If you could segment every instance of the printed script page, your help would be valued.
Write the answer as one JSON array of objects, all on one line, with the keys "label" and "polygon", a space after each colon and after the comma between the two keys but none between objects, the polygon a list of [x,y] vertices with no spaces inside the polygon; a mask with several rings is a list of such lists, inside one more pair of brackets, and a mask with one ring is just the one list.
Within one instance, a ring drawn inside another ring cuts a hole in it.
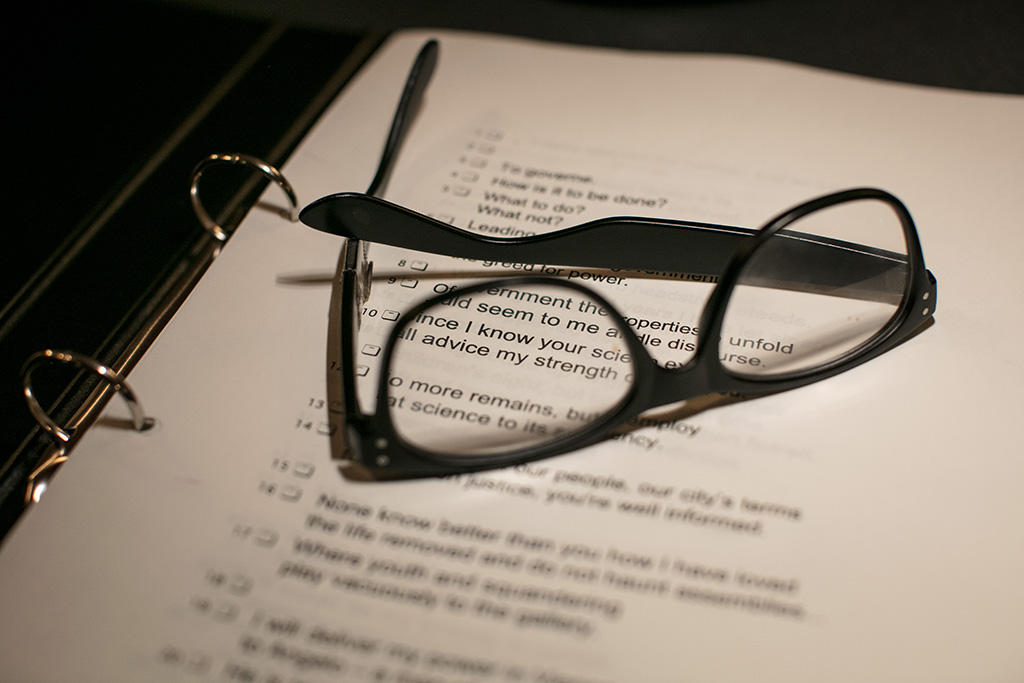
[{"label": "printed script page", "polygon": [[[604,216],[636,215],[755,227],[802,200],[849,187],[875,186],[898,194],[913,214],[939,292],[934,326],[877,359],[818,384],[752,400],[717,395],[686,405],[674,420],[645,420],[597,445],[527,465],[439,479],[371,483],[344,477],[332,455],[342,425],[326,379],[337,372],[332,283],[343,240],[254,209],[129,379],[158,427],[137,435],[102,420],[87,433],[38,506],[27,513],[0,551],[0,668],[10,681],[482,682],[589,683],[620,681],[1020,681],[1024,675],[1024,505],[1019,437],[1021,365],[1019,182],[1024,175],[1021,98],[920,88],[742,57],[633,54],[445,32],[405,32],[392,37],[350,83],[283,169],[304,202],[369,185],[407,69],[425,38],[440,39],[440,62],[385,193],[387,199],[483,235],[513,236],[544,232]],[[429,345],[457,369],[428,380],[409,376],[401,410],[423,413],[443,436],[484,418],[529,432],[534,409],[570,378],[595,388],[622,379],[628,366],[612,352],[575,349],[568,325],[585,307],[552,299],[542,312],[555,321],[544,336],[517,338],[518,301],[493,309],[487,331],[423,319],[412,344]],[[656,287],[643,296],[623,274],[538,263],[475,262],[375,245],[373,296],[366,304],[357,352],[364,408],[371,411],[382,343],[398,312],[434,293],[453,293],[486,276],[551,273],[593,287],[618,308],[660,363],[682,363],[698,337],[697,319],[712,282],[693,278],[694,292],[677,311]],[[459,367],[481,345],[493,350],[493,363],[544,369],[531,395],[509,398],[501,385],[477,387]],[[769,363],[789,350],[787,339],[737,336],[722,341],[724,351]],[[471,415],[451,409],[451,397],[477,388]],[[125,413],[115,398],[107,416]],[[264,201],[282,202],[272,186]]]}]

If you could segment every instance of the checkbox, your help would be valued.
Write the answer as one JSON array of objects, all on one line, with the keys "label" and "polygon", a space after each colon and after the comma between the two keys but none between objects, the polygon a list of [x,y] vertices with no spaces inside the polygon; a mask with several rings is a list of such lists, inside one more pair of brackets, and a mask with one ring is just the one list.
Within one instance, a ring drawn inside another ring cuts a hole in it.
[{"label": "checkbox", "polygon": [[481,169],[485,168],[488,163],[486,159],[478,157],[473,157],[468,160],[468,165],[474,168]]},{"label": "checkbox", "polygon": [[400,284],[402,287],[409,288],[416,288],[419,282],[417,279],[407,278],[401,281]]},{"label": "checkbox", "polygon": [[280,495],[281,499],[290,502],[295,502],[302,498],[302,489],[293,485],[288,485],[283,487]]},{"label": "checkbox", "polygon": [[400,316],[400,312],[395,310],[387,309],[382,312],[382,319],[389,321],[396,321]]},{"label": "checkbox", "polygon": [[428,267],[428,262],[421,260],[414,260],[410,262],[410,268],[414,270],[421,271],[425,271]]},{"label": "checkbox", "polygon": [[495,146],[492,144],[486,143],[482,143],[477,145],[476,150],[481,154],[493,154],[495,150]]},{"label": "checkbox", "polygon": [[462,181],[467,182],[476,182],[479,178],[479,174],[474,171],[465,171],[459,176]]},{"label": "checkbox", "polygon": [[263,529],[258,531],[254,539],[257,544],[264,547],[273,547],[278,542],[278,533],[270,529]]},{"label": "checkbox", "polygon": [[463,186],[453,186],[451,189],[452,194],[458,197],[467,197],[470,193],[470,188]]},{"label": "checkbox", "polygon": [[369,367],[365,365],[358,365],[356,369],[356,375],[362,377],[368,375]]},{"label": "checkbox", "polygon": [[362,348],[361,347],[361,352],[363,355],[374,356],[374,357],[379,355],[381,351],[381,347],[377,345],[371,344],[364,344]]},{"label": "checkbox", "polygon": [[336,430],[335,426],[327,422],[321,422],[317,429],[317,434],[329,436],[334,434]]},{"label": "checkbox", "polygon": [[189,655],[185,663],[186,669],[192,673],[203,673],[209,670],[211,661],[209,656],[200,652],[194,652]]},{"label": "checkbox", "polygon": [[236,575],[232,577],[228,586],[228,590],[235,595],[247,595],[251,590],[253,585],[253,581],[250,577],[243,575]]},{"label": "checkbox", "polygon": [[219,621],[226,622],[234,621],[238,614],[238,607],[230,603],[224,603],[217,606],[213,613],[213,617]]},{"label": "checkbox", "polygon": [[297,477],[306,478],[310,478],[315,471],[315,467],[312,463],[304,462],[298,462],[294,464],[293,472]]}]

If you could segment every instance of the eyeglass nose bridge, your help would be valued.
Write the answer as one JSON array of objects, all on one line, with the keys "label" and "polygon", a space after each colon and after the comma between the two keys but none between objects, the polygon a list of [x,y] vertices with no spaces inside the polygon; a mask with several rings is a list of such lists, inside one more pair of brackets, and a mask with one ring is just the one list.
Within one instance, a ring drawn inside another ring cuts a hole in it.
[{"label": "eyeglass nose bridge", "polygon": [[632,408],[640,412],[652,410],[660,407],[683,403],[702,396],[715,394],[713,374],[709,371],[708,362],[699,360],[698,355],[694,355],[687,363],[679,367],[665,367],[651,359],[645,368],[637,368],[637,373],[646,373],[649,378],[645,381],[638,376],[635,386],[645,387],[644,394],[634,397]]}]

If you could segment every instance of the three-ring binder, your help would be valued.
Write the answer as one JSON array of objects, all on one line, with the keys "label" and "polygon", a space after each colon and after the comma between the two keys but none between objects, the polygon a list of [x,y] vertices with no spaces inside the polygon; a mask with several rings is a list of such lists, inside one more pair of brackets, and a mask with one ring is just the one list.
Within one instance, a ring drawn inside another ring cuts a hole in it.
[{"label": "three-ring binder", "polygon": [[[29,506],[39,501],[58,468],[67,461],[72,443],[82,424],[87,424],[102,405],[99,401],[81,408],[84,413],[76,416],[71,425],[59,424],[40,403],[33,388],[33,374],[49,363],[72,364],[93,372],[103,380],[107,388],[122,396],[130,411],[132,429],[141,432],[149,430],[156,424],[155,418],[146,415],[137,395],[120,372],[79,351],[50,349],[34,352],[23,364],[21,373],[23,394],[30,412],[37,423],[53,440],[41,461],[28,475],[23,503]],[[241,164],[256,169],[283,190],[289,202],[288,218],[293,222],[297,222],[298,200],[292,186],[276,167],[254,156],[245,154],[211,154],[200,161],[193,169],[189,189],[189,197],[197,219],[212,238],[215,246],[207,251],[208,257],[200,261],[196,268],[195,278],[217,254],[230,234],[206,212],[199,195],[199,182],[205,170],[216,163]]]}]

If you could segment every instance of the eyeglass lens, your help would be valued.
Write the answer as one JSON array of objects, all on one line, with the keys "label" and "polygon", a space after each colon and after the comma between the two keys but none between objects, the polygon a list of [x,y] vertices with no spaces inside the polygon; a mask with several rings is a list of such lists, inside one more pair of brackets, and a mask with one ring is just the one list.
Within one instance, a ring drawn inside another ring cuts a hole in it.
[{"label": "eyeglass lens", "polygon": [[813,369],[838,360],[876,336],[894,316],[909,284],[907,249],[901,222],[892,207],[876,199],[859,199],[821,209],[802,217],[768,239],[748,260],[728,302],[719,344],[719,357],[727,370],[744,377],[766,377]]},{"label": "eyeglass lens", "polygon": [[555,280],[548,284],[505,282],[444,301],[417,314],[399,333],[388,372],[388,402],[393,425],[405,441],[428,451],[466,457],[492,455],[532,446],[580,431],[615,408],[627,394],[633,380],[634,360],[625,348],[623,330],[596,300]]}]

